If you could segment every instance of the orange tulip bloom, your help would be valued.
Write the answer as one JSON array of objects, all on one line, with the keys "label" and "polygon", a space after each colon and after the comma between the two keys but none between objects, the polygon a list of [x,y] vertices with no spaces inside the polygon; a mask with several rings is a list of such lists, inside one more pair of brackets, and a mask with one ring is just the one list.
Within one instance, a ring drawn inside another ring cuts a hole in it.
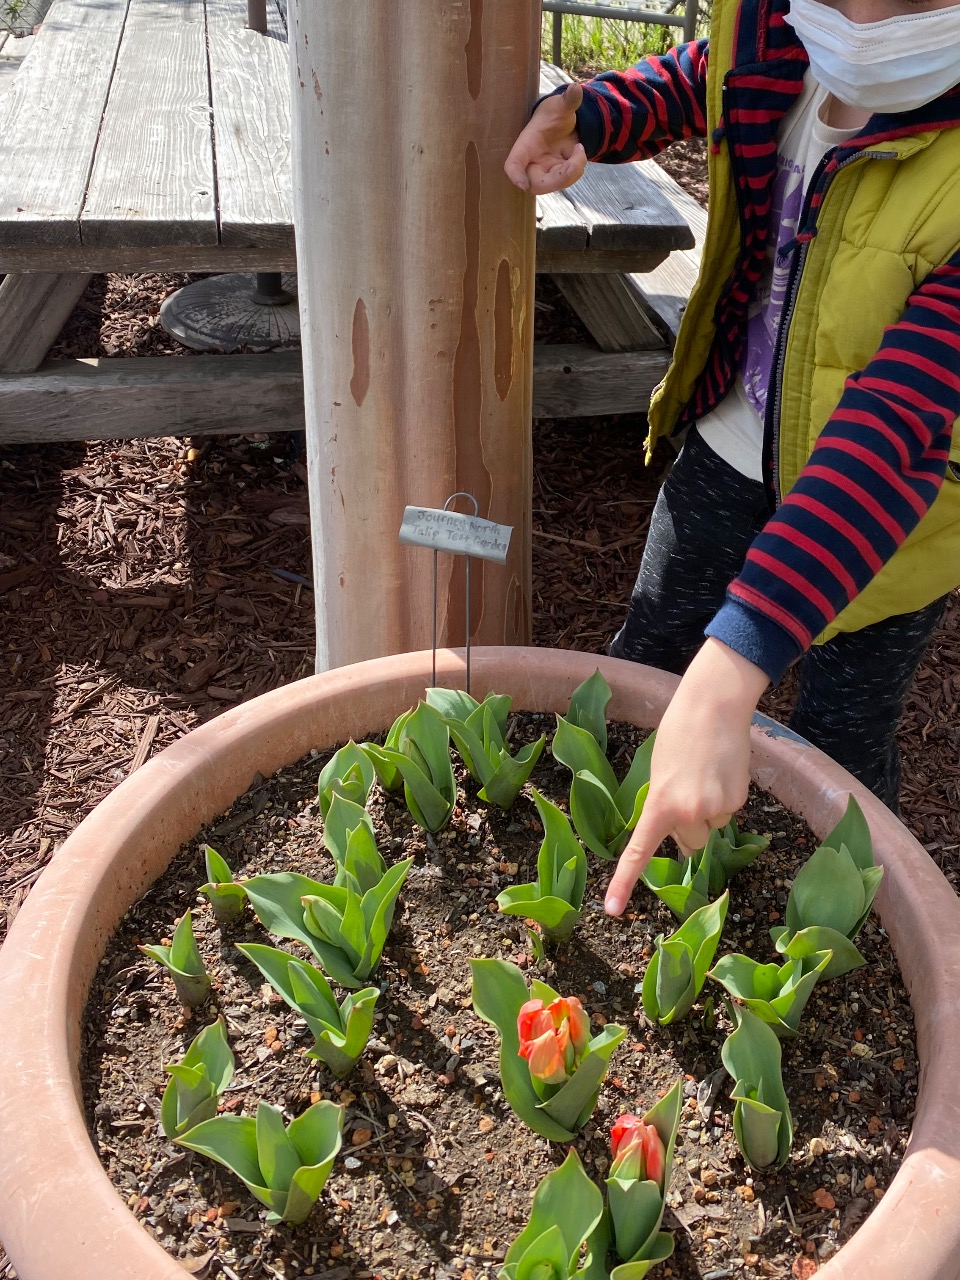
[{"label": "orange tulip bloom", "polygon": [[532,1076],[546,1084],[559,1084],[566,1080],[579,1064],[589,1042],[589,1018],[577,997],[559,997],[546,1007],[540,999],[527,1001],[521,1008],[518,1017],[519,1055],[528,1061]]},{"label": "orange tulip bloom", "polygon": [[628,1181],[653,1180],[663,1190],[666,1155],[664,1146],[655,1126],[644,1122],[640,1117],[629,1113],[620,1116],[611,1129],[611,1148],[613,1160],[609,1176]]}]

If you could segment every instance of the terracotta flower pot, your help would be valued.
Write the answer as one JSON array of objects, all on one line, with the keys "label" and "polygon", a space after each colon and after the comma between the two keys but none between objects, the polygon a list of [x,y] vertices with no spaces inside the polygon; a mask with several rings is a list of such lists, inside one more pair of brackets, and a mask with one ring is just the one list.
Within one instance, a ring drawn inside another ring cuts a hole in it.
[{"label": "terracotta flower pot", "polygon": [[[190,733],[123,782],[70,836],[32,891],[0,954],[0,1235],[22,1280],[182,1280],[183,1270],[130,1214],[103,1171],[88,1137],[82,1110],[78,1070],[83,1009],[96,966],[122,914],[165,869],[176,851],[247,788],[257,773],[268,775],[315,749],[383,730],[421,695],[430,678],[430,654],[395,657],[335,670],[261,696]],[[884,807],[828,758],[770,720],[754,729],[754,779],[822,835],[841,818],[849,791],[855,794],[869,821],[878,858],[887,870],[876,906],[896,952],[915,1012],[922,1072],[916,1118],[905,1160],[881,1203],[860,1230],[818,1273],[825,1280],[949,1280],[960,1275],[960,1033],[960,903],[925,851]],[[657,724],[676,682],[672,677],[630,664],[573,652],[504,648],[473,651],[473,690],[481,696],[491,689],[512,695],[516,709],[563,712],[573,689],[599,666],[615,691],[608,715],[648,728]],[[458,652],[438,654],[437,683],[462,687],[464,664]]]}]

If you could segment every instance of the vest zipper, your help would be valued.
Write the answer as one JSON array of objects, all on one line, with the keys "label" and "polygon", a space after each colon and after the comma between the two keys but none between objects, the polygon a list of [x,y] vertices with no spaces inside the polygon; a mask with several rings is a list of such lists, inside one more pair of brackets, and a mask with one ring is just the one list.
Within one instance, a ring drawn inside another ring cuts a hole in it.
[{"label": "vest zipper", "polygon": [[[788,278],[784,304],[779,322],[772,366],[773,376],[765,412],[762,468],[764,482],[771,511],[775,510],[783,498],[779,486],[779,456],[780,419],[786,338],[798,296],[802,273],[812,236],[796,246]],[[813,197],[822,182],[826,168],[834,152],[830,151],[822,158],[808,187],[798,224],[798,234],[807,227]],[[895,159],[898,153],[891,151],[862,151],[841,161],[830,175],[822,190],[821,205],[837,173],[855,162],[870,159]],[[816,217],[811,229],[815,233]]]}]

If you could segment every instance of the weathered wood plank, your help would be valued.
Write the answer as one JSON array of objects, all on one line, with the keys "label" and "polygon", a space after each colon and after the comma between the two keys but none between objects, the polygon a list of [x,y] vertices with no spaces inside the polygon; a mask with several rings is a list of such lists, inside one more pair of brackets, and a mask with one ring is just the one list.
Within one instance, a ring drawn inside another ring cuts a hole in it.
[{"label": "weathered wood plank", "polygon": [[267,245],[284,246],[285,230],[292,222],[290,180],[290,100],[285,27],[274,4],[268,5],[268,34],[253,32],[237,21],[237,0],[206,0],[210,73],[215,124],[215,154],[221,243],[231,246]]},{"label": "weathered wood plank", "polygon": [[218,237],[203,0],[132,0],[103,120],[81,221],[82,240],[89,246],[196,244],[217,244]]},{"label": "weathered wood plank", "polygon": [[80,244],[79,220],[89,172],[129,0],[98,0],[96,4],[79,5],[69,0],[55,0],[30,52],[0,103],[0,245],[39,248]]},{"label": "weathered wood plank", "polygon": [[[0,445],[83,439],[123,439],[181,435],[226,434],[300,430],[305,427],[301,361],[298,353],[273,353],[268,355],[50,361],[34,374],[0,375]],[[612,412],[643,411],[669,360],[667,351],[607,354],[590,347],[537,345],[534,349],[533,412],[540,417],[588,416]]]},{"label": "weathered wood plank", "polygon": [[589,239],[589,230],[586,221],[562,191],[536,197],[536,240],[538,252],[585,252]]},{"label": "weathered wood plank", "polygon": [[90,275],[55,275],[38,273],[31,275],[6,275],[0,283],[0,373],[32,373],[41,364],[88,283]]},{"label": "weathered wood plank", "polygon": [[574,417],[646,411],[652,390],[661,380],[668,366],[670,357],[667,349],[618,353],[605,353],[584,344],[570,345],[537,344],[534,348],[534,377],[533,412],[535,417]]},{"label": "weathered wood plank", "polygon": [[[628,248],[636,243],[638,234],[642,234],[645,244],[668,251],[693,248],[693,238],[663,185],[652,180],[652,165],[648,162],[609,166],[591,164],[577,183],[558,195],[567,198],[573,206],[573,217],[587,227],[590,249],[607,251]],[[540,94],[545,94],[572,80],[567,73],[552,64],[540,62]],[[544,240],[543,247],[553,249],[553,245]]]},{"label": "weathered wood plank", "polygon": [[683,312],[700,269],[700,260],[706,229],[707,211],[663,170],[653,162],[649,160],[649,178],[662,188],[684,217],[691,229],[695,243],[693,248],[673,253],[652,271],[628,276],[625,285],[635,296],[639,306],[671,345],[675,339]]},{"label": "weathered wood plank", "polygon": [[538,272],[551,274],[605,272],[641,272],[651,270],[662,262],[669,251],[663,248],[633,248],[617,250],[595,250],[571,252],[538,251],[536,266]]},{"label": "weathered wood plank", "polygon": [[603,352],[611,352],[663,347],[664,339],[658,327],[653,324],[637,301],[635,292],[630,285],[630,277],[616,274],[580,274],[568,273],[553,277],[562,294],[583,322],[591,336]]},{"label": "weathered wood plank", "polygon": [[123,439],[177,435],[224,434],[296,430],[305,427],[301,362],[298,352],[252,356],[166,357],[47,362],[37,373],[0,377],[0,444],[82,439]]},{"label": "weathered wood plank", "polygon": [[589,226],[591,250],[608,251],[630,248],[641,236],[644,244],[668,251],[690,248],[694,245],[693,236],[683,217],[661,190],[649,181],[645,164],[635,163],[608,167],[602,174],[598,165],[589,165],[582,178],[565,193]]},{"label": "weathered wood plank", "polygon": [[225,247],[215,244],[204,246],[178,245],[101,247],[81,246],[69,249],[7,247],[3,242],[3,232],[0,228],[0,274],[41,271],[102,273],[117,272],[131,273],[161,271],[207,272],[262,271],[296,271],[296,263],[293,228],[291,227],[281,246],[242,249]]}]

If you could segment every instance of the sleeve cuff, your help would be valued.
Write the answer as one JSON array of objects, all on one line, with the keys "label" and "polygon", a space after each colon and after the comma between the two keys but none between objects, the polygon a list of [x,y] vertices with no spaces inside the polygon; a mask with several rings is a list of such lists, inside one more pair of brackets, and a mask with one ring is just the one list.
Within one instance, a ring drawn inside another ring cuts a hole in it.
[{"label": "sleeve cuff", "polygon": [[[599,110],[584,86],[585,91],[583,101],[576,114],[578,139],[584,147],[588,159],[593,159],[600,149],[603,137],[603,125]],[[548,94],[541,95],[534,104],[533,111],[537,109],[541,103],[550,97],[562,94],[568,85],[558,86]]]},{"label": "sleeve cuff", "polygon": [[752,609],[736,598],[728,596],[726,601],[705,630],[706,635],[716,638],[763,670],[773,684],[778,683],[789,666],[801,656],[803,651],[797,641],[777,624],[762,614]]}]

